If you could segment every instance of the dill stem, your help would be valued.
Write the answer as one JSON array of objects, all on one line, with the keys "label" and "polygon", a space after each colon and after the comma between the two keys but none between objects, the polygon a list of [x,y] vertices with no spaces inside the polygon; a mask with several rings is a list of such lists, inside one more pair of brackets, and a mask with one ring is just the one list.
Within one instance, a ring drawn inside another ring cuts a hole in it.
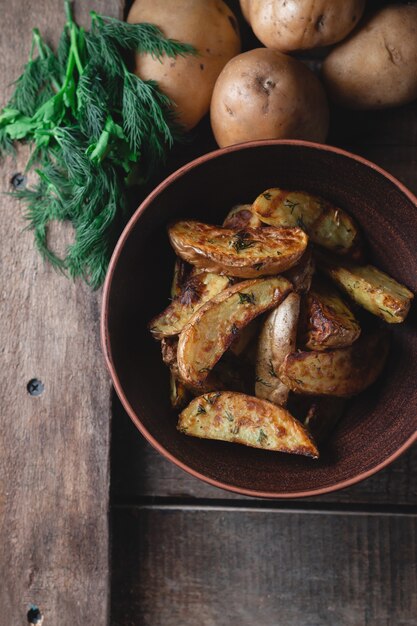
[{"label": "dill stem", "polygon": [[74,56],[75,63],[80,76],[82,75],[84,69],[80,58],[78,49],[77,40],[77,27],[73,24],[70,28],[71,50]]}]

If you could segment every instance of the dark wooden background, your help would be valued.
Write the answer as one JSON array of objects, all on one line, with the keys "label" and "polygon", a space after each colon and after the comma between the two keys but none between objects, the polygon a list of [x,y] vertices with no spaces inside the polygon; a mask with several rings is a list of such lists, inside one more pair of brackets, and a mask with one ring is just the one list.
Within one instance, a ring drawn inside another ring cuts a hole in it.
[{"label": "dark wooden background", "polygon": [[[100,297],[80,284],[72,284],[43,264],[34,250],[31,233],[25,232],[22,207],[9,197],[1,196],[0,246],[2,383],[0,387],[0,626],[25,625],[31,605],[39,607],[46,626],[110,625],[121,626],[413,626],[417,623],[417,446],[410,450],[390,467],[351,489],[317,498],[280,502],[245,498],[217,489],[192,478],[158,455],[137,432],[113,394],[100,349],[98,332]],[[417,104],[395,110],[376,113],[333,112],[329,143],[347,148],[380,164],[417,192]],[[1,2],[0,57],[1,105],[7,100],[10,85],[28,56],[31,27],[36,25],[55,42],[63,21],[61,0]],[[193,145],[173,155],[165,172],[214,146],[205,121],[195,132]],[[78,1],[77,18],[86,23],[88,11],[93,8],[107,14],[123,16],[123,0]],[[7,160],[1,167],[1,191],[10,191],[12,176],[23,168],[24,154],[15,161]],[[26,385],[31,378],[41,379],[45,387],[41,396],[29,396]],[[69,229],[61,229],[54,233],[58,248],[69,239]]]}]

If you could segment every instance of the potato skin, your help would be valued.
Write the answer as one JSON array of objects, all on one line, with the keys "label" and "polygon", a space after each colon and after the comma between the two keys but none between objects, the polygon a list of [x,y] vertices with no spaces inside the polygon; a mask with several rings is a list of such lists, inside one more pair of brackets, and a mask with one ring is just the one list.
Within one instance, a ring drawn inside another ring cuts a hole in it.
[{"label": "potato skin", "polygon": [[388,333],[379,330],[367,335],[362,335],[352,346],[324,352],[314,351],[293,353],[288,355],[280,369],[279,374],[280,379],[293,391],[300,394],[345,397],[350,397],[363,391],[377,379],[383,368],[389,351],[389,340]]},{"label": "potato skin", "polygon": [[210,108],[211,124],[218,145],[222,147],[250,140],[265,139],[300,139],[324,142],[328,131],[329,117],[327,99],[323,88],[318,78],[300,61],[276,51],[260,48],[240,54],[227,63],[218,78],[214,89]]},{"label": "potato skin", "polygon": [[316,280],[311,290],[305,297],[304,304],[302,332],[303,342],[308,349],[321,351],[331,349],[346,347],[358,339],[361,329],[353,313],[337,292],[332,286]]},{"label": "potato skin", "polygon": [[290,2],[284,2],[280,0],[241,0],[242,11],[257,37],[266,47],[285,52],[321,47],[333,44],[345,38],[355,26],[362,15],[365,5],[365,0],[294,0]]},{"label": "potato skin", "polygon": [[300,295],[291,292],[280,305],[270,312],[264,321],[258,341],[256,372],[255,395],[281,406],[285,407],[290,389],[277,377],[279,369],[288,354],[294,352],[296,345],[297,327],[300,308]]},{"label": "potato skin", "polygon": [[363,23],[362,27],[358,29],[345,41],[332,50],[323,63],[322,76],[330,96],[335,102],[347,108],[368,110],[385,108],[405,104],[417,98],[417,5],[392,5],[381,9]]},{"label": "potato skin", "polygon": [[227,5],[221,0],[136,0],[130,10],[127,21],[131,23],[146,22],[156,24],[163,32],[165,36],[193,45],[199,52],[198,56],[188,55],[184,57],[164,58],[161,62],[147,54],[137,54],[135,73],[145,80],[156,80],[160,88],[177,106],[175,110],[178,116],[178,121],[188,130],[194,127],[209,110],[211,96],[216,79],[227,61],[240,52],[240,37],[236,18]]},{"label": "potato skin", "polygon": [[268,275],[274,275],[290,268],[301,258],[307,246],[308,238],[304,231],[297,227],[293,228],[276,228],[266,227],[261,229],[247,228],[243,230],[217,227],[192,220],[174,222],[169,226],[168,231],[171,245],[180,257],[197,267],[213,273],[222,274],[239,278],[255,278]]},{"label": "potato skin", "polygon": [[200,396],[196,398],[180,413],[177,427],[180,432],[197,437],[238,443],[257,448],[303,455],[318,459],[319,454],[317,448],[308,432],[287,410],[264,400],[243,394],[224,391]]}]

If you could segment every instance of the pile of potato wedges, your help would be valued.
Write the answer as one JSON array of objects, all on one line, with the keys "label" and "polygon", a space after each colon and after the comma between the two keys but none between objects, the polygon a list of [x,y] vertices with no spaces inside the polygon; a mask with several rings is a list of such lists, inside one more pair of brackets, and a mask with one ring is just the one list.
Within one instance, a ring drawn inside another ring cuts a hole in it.
[{"label": "pile of potato wedges", "polygon": [[319,458],[318,444],[326,438],[343,411],[345,399],[362,392],[375,381],[383,369],[389,350],[388,326],[374,317],[389,323],[401,323],[407,316],[414,293],[370,264],[364,264],[364,240],[354,220],[345,211],[326,200],[304,192],[272,188],[261,193],[253,203],[232,208],[220,227],[191,220],[174,222],[168,228],[170,242],[177,256],[169,306],[150,321],[149,328],[154,338],[161,341],[162,358],[170,370],[172,406],[180,411],[178,429],[187,435],[244,444],[253,447]]}]

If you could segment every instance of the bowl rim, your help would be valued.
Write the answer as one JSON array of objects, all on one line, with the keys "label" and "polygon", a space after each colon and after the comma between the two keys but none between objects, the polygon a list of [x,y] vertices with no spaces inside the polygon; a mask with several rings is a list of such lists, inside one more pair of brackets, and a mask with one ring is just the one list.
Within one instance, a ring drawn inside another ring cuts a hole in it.
[{"label": "bowl rim", "polygon": [[222,155],[243,150],[276,145],[300,146],[329,152],[347,157],[372,169],[385,177],[391,182],[417,207],[417,198],[406,186],[390,173],[374,163],[358,155],[337,147],[303,140],[289,140],[267,139],[245,142],[213,150],[198,157],[182,166],[170,174],[149,193],[136,210],[125,227],[114,249],[107,272],[103,289],[100,327],[101,343],[107,368],[110,374],[116,392],[124,408],[139,431],[156,450],[177,466],[189,474],[213,486],[246,496],[274,499],[289,499],[302,498],[326,494],[343,489],[358,483],[373,475],[393,462],[417,441],[417,430],[394,452],[379,464],[348,479],[320,488],[291,492],[266,492],[233,485],[207,476],[178,459],[153,437],[131,406],[124,392],[111,355],[110,339],[107,331],[108,325],[110,291],[113,277],[118,260],[124,245],[139,218],[157,196],[173,182],[191,170]]}]

